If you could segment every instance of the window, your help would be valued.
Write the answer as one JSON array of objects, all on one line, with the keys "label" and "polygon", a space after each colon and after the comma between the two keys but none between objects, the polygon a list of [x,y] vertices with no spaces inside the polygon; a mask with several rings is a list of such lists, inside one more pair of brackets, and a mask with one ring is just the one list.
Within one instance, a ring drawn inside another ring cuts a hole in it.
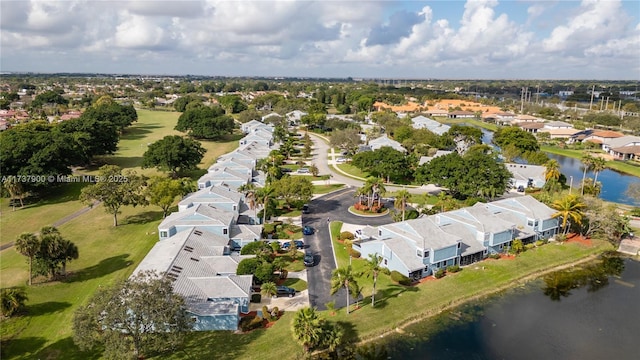
[{"label": "window", "polygon": [[424,251],[424,258],[429,258],[430,254],[431,253],[427,250],[428,251]]},{"label": "window", "polygon": [[226,235],[228,234],[228,229],[226,228],[223,229],[223,234]]},{"label": "window", "polygon": [[461,247],[461,242],[458,242],[457,244],[457,248],[460,249]]},{"label": "window", "polygon": [[422,251],[419,249],[417,249],[417,255],[418,257],[422,257]]},{"label": "window", "polygon": [[388,263],[387,259],[385,257],[384,262],[385,267]]},{"label": "window", "polygon": [[378,235],[381,236],[382,236],[382,230],[378,230]]},{"label": "window", "polygon": [[237,206],[235,205],[233,205],[233,211],[236,211],[237,210]]},{"label": "window", "polygon": [[528,220],[527,223],[528,226],[533,226],[534,223],[533,220]]},{"label": "window", "polygon": [[163,237],[164,238],[168,236],[168,233],[165,231],[161,231],[160,233],[160,237]]}]

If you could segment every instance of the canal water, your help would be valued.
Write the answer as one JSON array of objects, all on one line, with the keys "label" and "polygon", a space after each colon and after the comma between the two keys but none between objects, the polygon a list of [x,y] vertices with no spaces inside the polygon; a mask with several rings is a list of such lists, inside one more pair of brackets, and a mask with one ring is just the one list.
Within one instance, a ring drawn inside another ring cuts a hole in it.
[{"label": "canal water", "polygon": [[614,275],[608,270],[604,276],[600,269],[585,279],[565,279],[566,273],[555,274],[538,281],[476,304],[470,304],[406,328],[403,334],[395,334],[376,345],[392,359],[449,359],[453,360],[484,359],[564,359],[597,360],[604,359],[628,360],[640,358],[640,262],[618,259],[623,268]]},{"label": "canal water", "polygon": [[[633,199],[629,198],[625,193],[630,184],[636,182],[640,182],[640,178],[622,173],[610,169],[606,169],[598,174],[598,180],[602,185],[600,196],[602,200],[630,205],[640,206],[640,204],[634,204]],[[582,163],[579,159],[548,153],[547,154],[550,159],[556,159],[560,166],[560,171],[565,175],[568,185],[572,185],[573,189],[580,189],[583,174]],[[492,142],[493,136],[492,131],[481,128],[483,135],[482,139],[483,143],[495,146]],[[587,172],[586,176],[593,179],[594,177],[594,172]]]}]

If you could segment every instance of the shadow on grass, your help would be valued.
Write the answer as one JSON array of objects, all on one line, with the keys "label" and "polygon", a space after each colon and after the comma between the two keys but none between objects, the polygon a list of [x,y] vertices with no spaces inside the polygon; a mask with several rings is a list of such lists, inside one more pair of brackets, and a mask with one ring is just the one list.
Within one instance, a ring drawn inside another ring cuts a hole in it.
[{"label": "shadow on grass", "polygon": [[71,274],[65,279],[61,281],[65,283],[80,282],[96,278],[99,278],[132,265],[133,261],[127,259],[130,254],[123,254],[104,259],[97,264],[80,270]]},{"label": "shadow on grass", "polygon": [[44,348],[37,352],[35,359],[54,359],[77,360],[96,360],[102,358],[102,352],[99,350],[85,352],[80,350],[76,344],[73,341],[72,337],[66,337]]},{"label": "shadow on grass", "polygon": [[128,157],[124,156],[114,156],[105,160],[106,163],[119,166],[123,169],[138,167],[142,165],[143,160],[143,156],[132,156]]},{"label": "shadow on grass", "polygon": [[[387,307],[388,303],[387,299],[396,297],[405,292],[415,292],[419,291],[419,288],[414,286],[406,286],[395,284],[393,284],[388,286],[383,289],[377,289],[375,299],[375,309]],[[370,301],[371,297],[370,296],[366,298]]]},{"label": "shadow on grass", "polygon": [[197,169],[195,170],[185,171],[180,174],[179,176],[183,177],[187,177],[193,180],[197,180],[201,177],[207,173],[207,169]]},{"label": "shadow on grass", "polygon": [[127,128],[122,132],[121,140],[138,140],[147,137],[147,134],[152,133],[151,129],[160,128],[160,126],[146,125],[141,126],[135,126]]},{"label": "shadow on grass", "polygon": [[147,211],[134,215],[126,216],[119,225],[134,224],[143,224],[162,219],[162,211]]},{"label": "shadow on grass", "polygon": [[25,308],[30,317],[31,316],[38,316],[52,313],[56,313],[61,311],[71,306],[71,304],[67,302],[62,302],[51,301],[31,305],[29,305]]},{"label": "shadow on grass", "polygon": [[[80,182],[76,183],[57,183],[57,186],[47,188],[35,193],[35,195],[26,199],[24,209],[31,208],[36,208],[40,206],[57,204],[71,201],[78,200],[81,190],[86,186],[91,184],[87,182]],[[19,205],[15,210],[20,210]]]},{"label": "shadow on grass", "polygon": [[339,325],[344,331],[344,337],[343,341],[346,343],[347,342],[355,342],[359,341],[359,335],[353,323],[345,321],[337,321],[337,325]]},{"label": "shadow on grass", "polygon": [[[257,329],[245,334],[237,334],[231,331],[223,331],[193,332],[187,335],[187,340],[185,346],[180,350],[175,351],[170,359],[183,359],[194,360],[207,359],[230,360],[240,358],[248,351],[255,352],[251,345],[260,337],[267,334],[270,329]],[[167,358],[161,355],[153,358],[158,360]]]},{"label": "shadow on grass", "polygon": [[[9,339],[0,341],[0,358],[4,360],[18,358],[27,358],[26,355],[31,354],[41,348],[46,342],[45,338],[41,337],[27,337],[25,338]],[[39,358],[37,355],[33,358]]]}]

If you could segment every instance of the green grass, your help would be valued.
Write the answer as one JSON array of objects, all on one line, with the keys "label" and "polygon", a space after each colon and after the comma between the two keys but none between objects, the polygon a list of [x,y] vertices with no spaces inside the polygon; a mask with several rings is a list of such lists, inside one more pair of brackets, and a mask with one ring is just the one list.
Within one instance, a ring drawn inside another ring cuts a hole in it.
[{"label": "green grass", "polygon": [[[148,169],[142,169],[143,154],[147,149],[148,145],[169,135],[185,135],[174,128],[181,113],[168,111],[157,111],[138,109],[138,121],[126,129],[121,136],[116,153],[112,155],[102,156],[96,160],[101,164],[114,164],[126,169],[133,169],[137,172],[149,176],[164,174],[154,168]],[[202,176],[206,170],[220,155],[230,152],[239,146],[238,140],[243,136],[238,133],[224,137],[221,141],[199,140],[203,147],[207,150],[199,166],[202,170],[185,174],[195,178]],[[98,166],[82,170],[83,173],[96,174]]]},{"label": "green grass", "polygon": [[[519,283],[523,277],[551,269],[556,266],[570,263],[612,247],[608,243],[596,242],[594,247],[585,247],[576,243],[550,244],[523,253],[514,260],[486,260],[471,266],[456,274],[450,274],[439,280],[426,282],[417,286],[407,287],[392,283],[387,275],[379,274],[375,307],[371,307],[372,279],[364,274],[359,277],[358,282],[363,288],[364,300],[359,304],[360,308],[346,315],[345,309],[337,310],[336,316],[329,316],[328,311],[319,313],[331,322],[343,322],[348,326],[345,341],[353,343],[360,340],[377,337],[409,321],[433,315],[448,307],[456,305],[480,295],[487,295]],[[272,328],[241,335],[233,335],[228,332],[195,333],[190,335],[188,349],[174,354],[168,359],[196,358],[239,359],[253,359],[258,356],[262,359],[270,359],[297,358],[302,356],[302,348],[292,338],[290,330],[293,313],[287,313]],[[341,245],[335,247],[339,266],[348,265],[348,255]],[[364,271],[364,259],[352,259],[352,265],[356,271]],[[331,222],[330,229],[334,239],[340,231],[342,222]],[[205,343],[216,344],[210,347],[200,345]]]},{"label": "green grass", "polygon": [[[611,169],[638,177],[640,177],[640,164],[636,165],[635,163],[628,161],[614,161],[610,160],[606,162],[606,166]],[[551,146],[542,146],[541,149],[542,151],[565,156],[573,158],[580,159],[588,152],[594,152],[592,151],[579,150],[571,149],[562,149],[557,147]]]},{"label": "green grass", "polygon": [[344,164],[338,164],[336,165],[339,169],[343,171],[352,177],[363,179],[369,178],[370,174],[361,170],[357,167],[347,163],[342,163]]},{"label": "green grass", "polygon": [[290,287],[294,289],[299,292],[308,289],[307,282],[301,279],[297,278],[288,278],[281,284],[284,286]]},{"label": "green grass", "polygon": [[[59,227],[62,235],[75,243],[79,249],[80,258],[69,263],[67,267],[69,274],[65,280],[53,282],[44,282],[41,278],[36,279],[36,283],[27,289],[28,300],[27,307],[28,316],[2,321],[2,328],[9,327],[13,332],[3,332],[2,357],[22,359],[33,358],[61,359],[78,358],[91,358],[92,354],[82,354],[71,341],[72,331],[71,326],[74,311],[82,304],[101,286],[108,286],[117,280],[127,278],[135,267],[142,259],[157,240],[156,229],[161,217],[161,213],[150,208],[142,209],[125,208],[120,218],[122,225],[116,228],[112,227],[112,217],[104,212],[101,206]],[[0,266],[2,287],[27,284],[28,270],[25,258],[11,248],[0,252]]]},{"label": "green grass", "polygon": [[316,194],[323,194],[330,193],[330,192],[338,190],[344,187],[344,184],[331,184],[329,185],[314,185],[314,188],[313,193]]},{"label": "green grass", "polygon": [[0,244],[5,244],[14,241],[22,232],[37,232],[44,226],[51,225],[55,222],[87,206],[78,200],[81,188],[87,183],[70,183],[63,184],[40,199],[31,199],[25,200],[25,208],[17,207],[15,211],[9,205],[9,198],[4,198],[0,199]]}]

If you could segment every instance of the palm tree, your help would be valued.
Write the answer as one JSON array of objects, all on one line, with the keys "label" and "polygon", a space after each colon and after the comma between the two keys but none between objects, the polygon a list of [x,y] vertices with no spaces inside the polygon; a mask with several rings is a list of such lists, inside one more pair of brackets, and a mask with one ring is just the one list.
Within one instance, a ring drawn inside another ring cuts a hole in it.
[{"label": "palm tree", "polygon": [[22,288],[3,288],[0,293],[0,311],[3,316],[9,317],[19,311],[23,308],[25,303],[28,298],[24,289]]},{"label": "palm tree", "polygon": [[309,353],[310,349],[318,345],[322,339],[323,330],[321,326],[321,322],[314,308],[306,307],[308,308],[303,308],[297,311],[292,322],[292,330],[294,338],[303,346],[305,353]]},{"label": "palm tree", "polygon": [[545,179],[547,182],[552,181],[558,181],[561,175],[560,168],[558,161],[554,159],[550,159],[545,165]]},{"label": "palm tree", "polygon": [[344,330],[340,323],[337,323],[333,326],[325,322],[325,326],[322,332],[323,341],[323,345],[327,347],[328,351],[331,353],[335,352],[338,347],[343,344],[344,334]]},{"label": "palm tree", "polygon": [[585,154],[582,158],[581,160],[583,164],[583,171],[582,186],[582,190],[581,195],[584,195],[584,183],[586,176],[586,172],[592,168],[593,164],[594,157],[593,157],[589,154]]},{"label": "palm tree", "polygon": [[369,259],[366,261],[365,265],[373,277],[372,303],[373,308],[375,304],[375,298],[377,278],[380,270],[382,269],[381,265],[383,257],[375,253],[373,254],[369,254]]},{"label": "palm tree", "polygon": [[276,295],[277,291],[276,284],[273,282],[266,282],[261,285],[261,293],[262,295],[272,297]]},{"label": "palm tree", "polygon": [[558,211],[552,215],[553,218],[562,217],[562,223],[563,233],[566,234],[572,219],[576,225],[580,223],[584,215],[582,210],[586,208],[586,204],[577,196],[569,193],[568,195],[560,199],[554,201],[551,206],[554,209]]},{"label": "palm tree", "polygon": [[357,295],[359,289],[357,283],[355,279],[356,276],[353,270],[351,265],[335,269],[332,274],[331,283],[331,295],[335,294],[339,290],[343,287],[347,290],[346,309],[347,314],[349,314],[349,295]]},{"label": "palm tree", "polygon": [[406,205],[407,201],[411,198],[411,194],[405,189],[402,189],[396,193],[395,198],[394,207],[401,209],[402,213],[402,221],[406,220],[405,219]]},{"label": "palm tree", "polygon": [[256,194],[257,198],[261,200],[262,200],[263,213],[262,224],[265,224],[266,215],[268,206],[269,200],[275,193],[275,189],[270,186],[263,186],[265,187],[259,189]]},{"label": "palm tree", "polygon": [[594,185],[598,184],[597,183],[597,179],[599,172],[603,171],[607,167],[606,165],[606,161],[604,158],[600,157],[595,157],[592,162],[592,166],[591,167],[595,174],[594,175]]},{"label": "palm tree", "polygon": [[29,279],[28,284],[32,286],[32,266],[34,257],[37,255],[40,249],[40,241],[34,234],[30,233],[22,233],[19,237],[15,242],[16,249],[20,254],[29,258]]},{"label": "palm tree", "polygon": [[79,255],[78,247],[72,242],[66,239],[61,239],[61,247],[60,260],[62,267],[62,276],[66,275],[66,262],[73,260],[78,259]]},{"label": "palm tree", "polygon": [[254,183],[248,183],[244,184],[238,188],[238,191],[245,195],[245,200],[250,209],[254,211],[254,218],[257,222],[257,191],[256,187]]}]

